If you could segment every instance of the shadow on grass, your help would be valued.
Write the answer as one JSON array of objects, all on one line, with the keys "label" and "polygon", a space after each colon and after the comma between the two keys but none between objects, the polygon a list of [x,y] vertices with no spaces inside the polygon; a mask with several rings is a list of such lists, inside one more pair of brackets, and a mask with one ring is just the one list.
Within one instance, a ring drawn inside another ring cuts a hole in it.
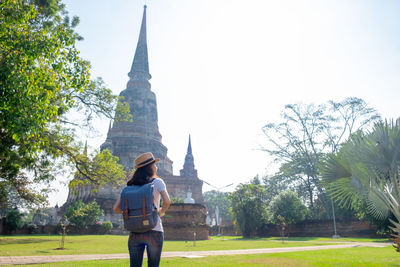
[{"label": "shadow on grass", "polygon": [[40,254],[49,254],[50,252],[51,251],[41,250],[37,250],[36,252]]},{"label": "shadow on grass", "polygon": [[45,239],[33,238],[21,239],[4,238],[0,239],[0,245],[18,244],[23,244],[40,243],[48,242],[55,241],[50,239]]}]

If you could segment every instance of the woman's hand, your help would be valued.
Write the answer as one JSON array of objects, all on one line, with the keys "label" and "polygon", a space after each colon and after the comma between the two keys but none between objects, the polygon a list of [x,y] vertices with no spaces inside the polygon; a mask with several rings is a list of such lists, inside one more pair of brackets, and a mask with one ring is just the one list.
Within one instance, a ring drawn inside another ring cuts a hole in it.
[{"label": "woman's hand", "polygon": [[113,210],[117,213],[118,213],[122,214],[123,212],[120,207],[120,196],[115,203],[113,207]]},{"label": "woman's hand", "polygon": [[161,218],[162,217],[166,214],[165,213],[161,208],[158,212],[158,214]]},{"label": "woman's hand", "polygon": [[159,210],[158,213],[160,217],[162,217],[166,214],[165,213],[169,207],[171,203],[171,201],[167,192],[168,191],[161,191],[160,194],[163,201],[163,205],[162,206]]}]

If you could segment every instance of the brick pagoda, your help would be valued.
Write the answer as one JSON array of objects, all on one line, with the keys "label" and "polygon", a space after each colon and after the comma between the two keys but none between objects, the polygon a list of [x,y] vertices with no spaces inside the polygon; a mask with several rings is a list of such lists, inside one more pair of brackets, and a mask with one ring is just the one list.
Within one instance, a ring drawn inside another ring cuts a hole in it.
[{"label": "brick pagoda", "polygon": [[[144,9],[139,38],[130,72],[128,74],[129,80],[125,89],[120,94],[130,106],[130,111],[133,116],[133,122],[115,122],[110,125],[105,142],[100,146],[101,150],[107,149],[115,156],[119,156],[119,163],[128,169],[134,169],[134,160],[138,155],[148,151],[152,152],[154,156],[161,159],[158,165],[158,175],[163,178],[167,186],[167,189],[171,197],[184,199],[190,189],[195,203],[203,203],[202,188],[203,182],[198,178],[196,169],[195,169],[190,136],[184,165],[179,176],[173,174],[173,161],[167,157],[168,148],[162,142],[162,137],[159,131],[156,95],[151,89],[149,68],[146,33],[146,5]],[[92,194],[90,186],[82,187],[77,189],[77,193],[70,192],[67,201],[62,210],[72,202],[79,199],[85,202],[95,199],[105,212],[104,220],[109,220],[114,224],[121,224],[121,215],[117,214],[112,211],[113,204],[119,196],[122,188],[115,188],[111,185]]]}]

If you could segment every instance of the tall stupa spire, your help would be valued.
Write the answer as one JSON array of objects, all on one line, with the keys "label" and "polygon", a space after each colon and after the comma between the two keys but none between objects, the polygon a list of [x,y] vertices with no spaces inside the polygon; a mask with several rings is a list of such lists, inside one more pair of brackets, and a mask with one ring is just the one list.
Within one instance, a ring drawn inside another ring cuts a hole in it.
[{"label": "tall stupa spire", "polygon": [[142,20],[139,37],[134,57],[130,72],[128,74],[131,80],[150,80],[151,76],[149,72],[148,52],[147,45],[147,37],[146,14],[146,10],[147,6],[145,4],[144,8]]},{"label": "tall stupa spire", "polygon": [[158,124],[157,102],[155,93],[151,89],[149,67],[149,62],[147,46],[147,28],[146,24],[147,8],[145,5],[141,22],[140,31],[131,68],[128,74],[129,78],[126,88],[120,94],[124,101],[129,104],[130,112],[133,117],[134,122],[120,121],[114,121],[112,126],[109,130],[106,141],[101,146],[102,150],[108,148],[113,155],[118,157],[121,164],[128,168],[134,169],[134,161],[136,157],[142,153],[151,151],[154,156],[161,159],[158,165],[158,173],[162,176],[171,175],[173,171],[172,162],[167,155],[168,148],[162,144],[162,137],[159,131]]},{"label": "tall stupa spire", "polygon": [[187,154],[192,154],[191,140],[191,136],[189,133],[189,141],[187,150]]},{"label": "tall stupa spire", "polygon": [[184,165],[182,170],[180,170],[180,175],[184,177],[197,177],[197,171],[195,168],[194,162],[194,158],[192,152],[191,141],[191,137],[189,134],[189,140],[188,144],[187,153],[185,157],[185,160]]}]

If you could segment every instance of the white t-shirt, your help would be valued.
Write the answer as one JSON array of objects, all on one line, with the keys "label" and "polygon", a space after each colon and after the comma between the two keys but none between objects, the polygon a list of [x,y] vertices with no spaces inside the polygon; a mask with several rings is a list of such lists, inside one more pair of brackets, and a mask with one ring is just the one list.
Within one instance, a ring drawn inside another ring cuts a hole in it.
[{"label": "white t-shirt", "polygon": [[[154,185],[154,189],[153,193],[154,199],[154,204],[157,209],[158,211],[160,207],[161,194],[159,193],[166,190],[166,186],[164,182],[161,178],[155,178],[153,181]],[[158,223],[152,230],[156,231],[163,232],[163,228],[161,219],[158,216]]]}]

